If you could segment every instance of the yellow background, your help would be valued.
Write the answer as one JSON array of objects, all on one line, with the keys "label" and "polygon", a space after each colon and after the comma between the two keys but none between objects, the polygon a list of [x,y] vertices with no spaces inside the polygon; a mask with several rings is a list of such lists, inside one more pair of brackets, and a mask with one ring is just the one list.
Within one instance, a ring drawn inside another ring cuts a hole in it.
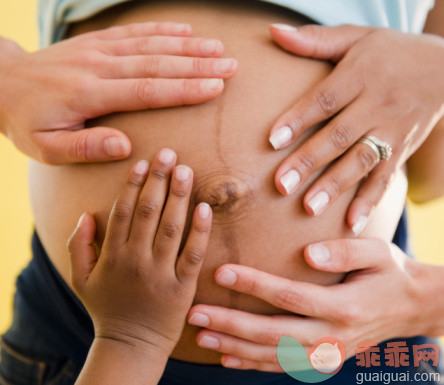
[{"label": "yellow background", "polygon": [[[27,194],[27,162],[25,157],[16,150],[2,135],[0,141],[0,268],[0,333],[4,331],[10,321],[15,278],[21,269],[30,260],[30,237],[32,229],[32,221]],[[421,260],[431,263],[442,264],[444,260],[440,243],[442,239],[444,226],[444,199],[424,206],[416,207],[409,205],[409,210],[412,235],[416,253]],[[36,50],[37,43],[36,0],[0,0],[0,35],[14,40],[27,50]]]}]

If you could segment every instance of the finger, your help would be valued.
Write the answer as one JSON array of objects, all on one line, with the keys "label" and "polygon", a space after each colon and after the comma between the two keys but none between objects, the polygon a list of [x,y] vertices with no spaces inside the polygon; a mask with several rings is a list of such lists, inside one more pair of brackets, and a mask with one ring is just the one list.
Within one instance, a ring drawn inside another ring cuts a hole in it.
[{"label": "finger", "polygon": [[167,149],[162,149],[157,153],[155,158],[150,167],[147,180],[144,185],[138,199],[132,221],[129,239],[129,241],[139,244],[145,249],[152,247],[158,228],[159,222],[165,203],[168,191],[171,174],[176,162],[177,157],[174,151]]},{"label": "finger", "polygon": [[163,22],[145,22],[143,23],[134,23],[123,26],[117,26],[97,31],[90,32],[80,36],[87,38],[93,36],[100,39],[107,40],[113,40],[140,37],[154,35],[188,36],[191,34],[191,26],[185,23]]},{"label": "finger", "polygon": [[135,209],[139,195],[145,183],[149,167],[149,163],[145,160],[141,160],[135,164],[130,171],[122,191],[116,201],[111,212],[108,224],[105,238],[107,242],[111,243],[114,247],[118,247],[122,245],[128,240]]},{"label": "finger", "polygon": [[260,362],[278,364],[277,355],[277,346],[264,345],[256,343],[226,334],[212,331],[204,329],[199,332],[197,336],[197,343],[200,347],[216,351],[221,353],[239,357],[239,358],[260,361]]},{"label": "finger", "polygon": [[378,162],[378,155],[370,148],[366,145],[361,143],[356,143],[343,157],[338,160],[323,173],[305,195],[304,200],[304,205],[307,212],[312,215],[316,216],[320,215],[342,194],[372,171]]},{"label": "finger", "polygon": [[308,264],[318,270],[334,272],[348,272],[356,270],[374,268],[383,268],[391,258],[390,246],[385,241],[376,238],[372,239],[345,239],[329,241],[309,245],[305,248],[304,253],[305,258]]},{"label": "finger", "polygon": [[224,84],[223,79],[208,78],[210,79],[175,79],[147,78],[143,79],[102,80],[99,86],[93,92],[91,98],[94,99],[93,115],[98,116],[112,112],[123,111],[134,111],[146,109],[196,104],[201,103],[214,98],[223,92]]},{"label": "finger", "polygon": [[206,254],[211,229],[212,215],[212,211],[210,206],[206,203],[200,203],[197,207],[193,216],[191,228],[185,245],[176,265],[176,274],[180,282],[186,285],[192,285],[195,287],[197,278],[202,266],[203,260]]},{"label": "finger", "polygon": [[290,336],[297,339],[303,345],[311,345],[320,337],[325,336],[326,330],[325,321],[317,319],[302,317],[295,315],[276,315],[270,316],[254,314],[238,310],[216,306],[204,305],[199,304],[191,308],[187,320],[192,325],[205,328],[211,331],[223,333],[231,336],[236,337],[263,345],[273,346],[277,346],[282,336]]},{"label": "finger", "polygon": [[348,25],[344,25],[335,27],[330,27],[314,25],[307,25],[296,28],[283,24],[274,24],[270,26],[270,32],[273,39],[276,43],[286,50],[297,55],[319,59],[330,60],[335,62],[339,61],[356,42],[374,30],[374,28]]},{"label": "finger", "polygon": [[105,42],[101,46],[103,51],[110,55],[122,56],[135,55],[172,55],[198,57],[218,57],[222,55],[224,51],[224,47],[221,41],[213,39],[182,37],[160,36],[154,36],[150,37],[136,38]]},{"label": "finger", "polygon": [[347,219],[348,224],[355,234],[360,234],[367,224],[367,220],[370,216],[372,212],[385,194],[390,186],[396,172],[397,166],[397,157],[392,157],[389,162],[385,162],[377,166],[369,175],[365,181],[361,184],[355,197],[348,210]]},{"label": "finger", "polygon": [[217,59],[207,58],[196,58],[161,55],[150,55],[146,56],[113,57],[107,60],[107,64],[101,68],[101,77],[111,79],[122,78],[216,78],[220,77],[226,79],[233,77],[237,70],[237,60],[228,58]]},{"label": "finger", "polygon": [[[363,114],[366,114],[366,110],[358,103],[353,103],[344,110],[336,117],[312,137],[309,139],[284,161],[278,169],[275,176],[275,183],[278,190],[285,195],[291,195],[317,170],[339,157],[345,152],[365,133],[365,129],[362,124]],[[360,122],[355,118],[360,116]]]},{"label": "finger", "polygon": [[193,172],[188,166],[179,165],[173,170],[168,198],[161,218],[157,233],[154,240],[153,255],[169,263],[174,266],[177,258],[184,228],[187,216],[188,209],[191,190],[193,182]]},{"label": "finger", "polygon": [[305,282],[294,281],[263,272],[253,268],[245,266],[231,264],[227,264],[219,268],[215,273],[216,281],[219,285],[229,288],[238,292],[254,296],[267,302],[278,308],[286,310],[303,315],[323,318],[328,316],[331,312],[332,307],[338,306],[337,299],[334,295],[332,288],[328,288],[318,285]]},{"label": "finger", "polygon": [[224,355],[221,359],[221,363],[224,367],[237,369],[244,370],[256,370],[264,372],[269,372],[282,373],[284,372],[278,363],[277,364],[265,362],[257,361],[250,360],[228,355]]},{"label": "finger", "polygon": [[364,86],[364,79],[358,73],[357,69],[351,66],[347,63],[341,63],[323,80],[317,86],[301,97],[291,109],[285,113],[276,121],[271,130],[269,140],[275,150],[281,149],[286,147],[293,142],[305,131],[309,128],[331,117],[348,105],[360,94]]},{"label": "finger", "polygon": [[113,161],[127,158],[131,152],[131,144],[127,136],[121,132],[115,129],[104,127],[95,127],[91,128],[74,130],[60,130],[39,132],[35,134],[35,140],[41,149],[41,157],[43,162],[54,165],[70,163],[79,163],[102,162]]},{"label": "finger", "polygon": [[68,241],[68,248],[70,259],[71,282],[76,289],[80,291],[82,290],[97,261],[97,257],[94,245],[96,230],[95,220],[91,214],[84,213],[80,218],[76,228]]}]

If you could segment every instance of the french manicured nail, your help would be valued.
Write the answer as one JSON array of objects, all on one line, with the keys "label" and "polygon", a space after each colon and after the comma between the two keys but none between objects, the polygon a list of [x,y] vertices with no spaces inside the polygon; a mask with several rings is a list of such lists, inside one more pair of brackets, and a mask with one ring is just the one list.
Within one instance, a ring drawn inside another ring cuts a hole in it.
[{"label": "french manicured nail", "polygon": [[211,210],[210,206],[207,203],[203,202],[199,204],[198,209],[198,213],[199,217],[203,219],[207,219],[210,216]]},{"label": "french manicured nail", "polygon": [[224,58],[226,59],[220,59],[216,61],[214,65],[214,69],[217,73],[222,74],[230,72],[233,70],[235,64],[235,60],[233,59],[228,59]]},{"label": "french manicured nail", "polygon": [[363,215],[360,215],[357,220],[353,226],[352,229],[352,230],[356,236],[357,235],[361,233],[365,227],[367,223],[367,216]]},{"label": "french manicured nail", "polygon": [[275,150],[281,149],[283,145],[287,144],[291,139],[293,134],[293,133],[290,127],[286,126],[282,127],[276,131],[269,137],[269,141]]},{"label": "french manicured nail", "polygon": [[111,137],[106,139],[103,143],[103,147],[105,152],[108,156],[114,157],[123,156],[129,153],[129,146],[127,141],[121,138],[115,137]]},{"label": "french manicured nail", "polygon": [[299,173],[295,170],[291,170],[286,173],[280,178],[280,181],[287,193],[288,194],[292,194],[296,189],[296,188],[300,182],[300,177]]},{"label": "french manicured nail", "polygon": [[137,162],[135,168],[134,167],[134,172],[139,175],[145,175],[148,170],[149,166],[149,165],[148,161],[144,160],[141,160]]},{"label": "french manicured nail", "polygon": [[205,327],[209,326],[210,322],[210,320],[208,316],[204,314],[198,313],[194,313],[190,318],[188,322],[192,325],[198,326],[201,327]]},{"label": "french manicured nail", "polygon": [[190,179],[191,175],[191,170],[186,166],[180,165],[176,167],[175,172],[175,176],[177,180],[182,181],[186,181]]},{"label": "french manicured nail", "polygon": [[203,54],[208,55],[213,55],[217,53],[222,51],[223,47],[221,42],[217,40],[205,40],[201,45],[201,49]]},{"label": "french manicured nail", "polygon": [[220,343],[218,339],[214,337],[210,336],[203,336],[199,341],[198,345],[203,348],[212,349],[216,349],[220,347]]},{"label": "french manicured nail", "polygon": [[169,164],[174,160],[175,156],[175,152],[169,149],[162,149],[159,153],[158,155],[158,159],[161,163],[165,164]]},{"label": "french manicured nail", "polygon": [[242,363],[240,359],[234,358],[227,358],[224,363],[225,368],[226,367],[235,368],[240,367]]},{"label": "french manicured nail", "polygon": [[201,88],[209,91],[214,92],[221,90],[223,88],[223,84],[224,84],[222,79],[205,79],[201,80]]},{"label": "french manicured nail", "polygon": [[224,286],[231,286],[235,283],[237,279],[237,274],[232,271],[227,269],[222,271],[218,274],[216,278],[216,282]]},{"label": "french manicured nail", "polygon": [[77,227],[81,227],[86,216],[86,213],[83,213],[79,219],[77,226]]},{"label": "french manicured nail", "polygon": [[322,191],[318,193],[307,203],[312,210],[315,216],[321,214],[328,204],[330,200],[329,196],[326,192]]},{"label": "french manicured nail", "polygon": [[328,248],[319,242],[318,244],[315,244],[309,245],[308,249],[308,253],[310,257],[316,264],[320,264],[320,265],[324,264],[330,260],[330,253]]},{"label": "french manicured nail", "polygon": [[272,24],[272,26],[282,31],[295,31],[298,29],[295,27],[290,25],[278,23],[274,23],[276,24]]}]

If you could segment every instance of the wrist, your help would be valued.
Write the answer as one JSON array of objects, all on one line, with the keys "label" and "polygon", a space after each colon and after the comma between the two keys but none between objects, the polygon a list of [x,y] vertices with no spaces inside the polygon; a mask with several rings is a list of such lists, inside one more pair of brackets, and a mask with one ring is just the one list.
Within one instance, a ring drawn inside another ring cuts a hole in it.
[{"label": "wrist", "polygon": [[413,296],[413,308],[414,314],[412,318],[411,325],[416,335],[423,335],[433,337],[444,335],[444,298],[442,294],[444,290],[444,266],[439,266],[426,264],[415,262],[415,272],[412,277],[415,281],[415,292]]}]

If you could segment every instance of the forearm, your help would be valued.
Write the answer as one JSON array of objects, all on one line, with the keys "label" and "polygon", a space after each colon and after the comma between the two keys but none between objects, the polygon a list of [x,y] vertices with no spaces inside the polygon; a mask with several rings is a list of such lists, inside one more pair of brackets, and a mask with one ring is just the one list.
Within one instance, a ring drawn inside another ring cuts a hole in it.
[{"label": "forearm", "polygon": [[125,384],[130,385],[137,385],[141,384],[145,385],[158,384],[164,370],[169,355],[164,351],[151,345],[130,345],[126,343],[114,340],[101,338],[96,338],[93,343],[89,352],[87,360],[75,385]]},{"label": "forearm", "polygon": [[408,168],[409,190],[408,192],[409,198],[418,203],[423,203],[439,197],[444,194],[444,128],[444,119],[442,119],[435,127],[423,145],[412,155],[407,164]]}]

